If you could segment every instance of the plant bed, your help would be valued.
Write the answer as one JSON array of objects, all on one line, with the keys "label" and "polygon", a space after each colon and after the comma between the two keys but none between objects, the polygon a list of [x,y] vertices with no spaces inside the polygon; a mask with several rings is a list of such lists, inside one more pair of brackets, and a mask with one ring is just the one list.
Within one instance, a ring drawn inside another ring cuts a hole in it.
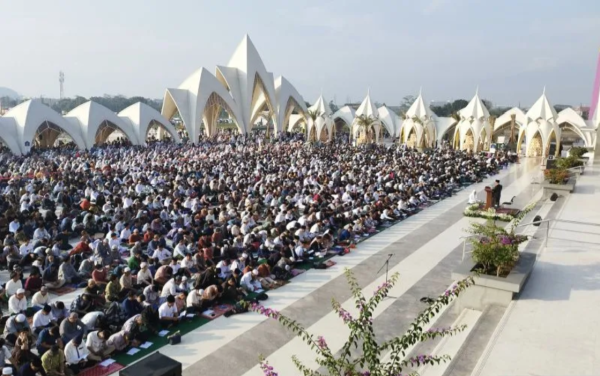
[{"label": "plant bed", "polygon": [[478,274],[475,272],[478,268],[476,263],[470,258],[466,258],[451,274],[452,280],[461,280],[468,276],[474,276],[474,285],[469,288],[460,298],[456,303],[457,312],[467,309],[483,310],[489,305],[493,304],[503,306],[508,306],[513,299],[514,295],[521,292],[533,268],[536,256],[534,253],[526,252],[521,252],[520,256],[510,271],[503,276],[498,277],[494,275]]},{"label": "plant bed", "polygon": [[548,180],[544,180],[541,185],[543,189],[543,193],[544,197],[548,197],[553,193],[557,193],[559,196],[569,194],[573,192],[575,188],[576,184],[576,180],[577,180],[575,176],[571,176],[565,183],[561,184],[557,184],[552,182]]},{"label": "plant bed", "polygon": [[490,208],[487,210],[484,209],[485,205],[481,203],[473,204],[467,206],[463,212],[464,216],[478,218],[482,218],[494,220],[498,220],[502,221],[509,222],[516,218],[520,212],[520,209],[510,208]]}]

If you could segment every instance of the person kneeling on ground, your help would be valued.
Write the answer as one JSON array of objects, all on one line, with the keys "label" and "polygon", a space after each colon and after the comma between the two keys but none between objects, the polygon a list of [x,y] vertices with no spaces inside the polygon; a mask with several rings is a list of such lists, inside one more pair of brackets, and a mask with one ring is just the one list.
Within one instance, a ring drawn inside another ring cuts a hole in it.
[{"label": "person kneeling on ground", "polygon": [[177,325],[179,321],[178,311],[175,305],[175,298],[173,295],[169,295],[166,300],[166,302],[162,304],[159,308],[159,317],[162,327],[168,328],[174,325]]}]

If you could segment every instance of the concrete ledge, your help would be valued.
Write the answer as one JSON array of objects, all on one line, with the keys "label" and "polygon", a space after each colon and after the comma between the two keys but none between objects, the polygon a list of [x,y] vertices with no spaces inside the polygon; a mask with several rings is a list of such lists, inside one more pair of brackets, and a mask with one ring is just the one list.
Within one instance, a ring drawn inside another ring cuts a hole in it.
[{"label": "concrete ledge", "polygon": [[551,193],[556,193],[560,196],[565,196],[571,193],[575,190],[575,187],[577,179],[575,176],[571,176],[566,184],[551,184],[545,179],[541,184],[543,191],[543,197],[546,198],[553,194]]},{"label": "concrete ledge", "polygon": [[[495,304],[506,307],[513,300],[513,296],[522,290],[533,268],[537,254],[525,251],[520,253],[520,257],[517,263],[511,272],[505,278],[487,275],[479,275],[474,278],[475,284],[464,291],[456,302],[456,308],[460,310],[469,309],[484,310],[489,304]],[[451,274],[452,280],[461,280],[474,275],[473,269],[475,264],[470,257],[461,263]]]}]

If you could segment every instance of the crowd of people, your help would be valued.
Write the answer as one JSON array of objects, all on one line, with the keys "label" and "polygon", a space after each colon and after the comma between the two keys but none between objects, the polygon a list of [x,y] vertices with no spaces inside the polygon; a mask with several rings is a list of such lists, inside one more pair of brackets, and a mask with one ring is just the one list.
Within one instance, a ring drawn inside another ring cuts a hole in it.
[{"label": "crowd of people", "polygon": [[[147,340],[162,329],[175,327],[190,314],[201,313],[219,304],[230,303],[233,308],[225,316],[246,311],[246,302],[268,299],[264,292],[283,284],[300,264],[316,265],[320,258],[345,251],[356,240],[414,214],[434,202],[450,197],[460,188],[494,174],[509,161],[504,154],[486,155],[453,150],[445,146],[423,152],[398,145],[306,144],[295,136],[281,136],[276,140],[223,134],[194,145],[155,142],[147,146],[111,145],[84,151],[69,148],[38,150],[27,156],[1,155],[0,160],[0,239],[3,245],[0,263],[11,275],[2,287],[4,336],[0,341],[0,364],[23,376],[77,374],[80,370]],[[77,298],[67,305],[50,292],[62,292],[66,287],[78,289]]]}]

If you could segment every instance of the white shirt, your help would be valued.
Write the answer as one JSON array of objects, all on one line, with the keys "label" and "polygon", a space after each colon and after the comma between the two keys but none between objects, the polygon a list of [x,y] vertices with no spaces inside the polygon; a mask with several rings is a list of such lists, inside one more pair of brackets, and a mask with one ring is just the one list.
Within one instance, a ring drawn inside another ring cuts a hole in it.
[{"label": "white shirt", "polygon": [[31,303],[33,307],[34,306],[42,307],[49,302],[49,296],[48,292],[45,296],[39,291],[33,295]]},{"label": "white shirt", "polygon": [[84,356],[90,354],[87,348],[83,342],[77,346],[76,346],[71,339],[66,345],[64,349],[65,358],[66,364],[77,364],[82,358]]},{"label": "white shirt", "polygon": [[161,297],[167,297],[170,295],[176,296],[177,292],[177,285],[175,282],[174,278],[171,278],[170,280],[165,283],[161,292]]},{"label": "white shirt", "polygon": [[147,270],[140,269],[140,270],[137,274],[137,283],[144,283],[151,284],[153,280],[152,274],[148,268],[145,269]]},{"label": "white shirt", "polygon": [[187,306],[187,307],[191,307],[195,305],[199,305],[201,303],[201,299],[203,291],[204,290],[198,290],[194,289],[189,292],[189,293],[186,300]]},{"label": "white shirt", "polygon": [[15,296],[17,295],[12,295],[9,299],[8,304],[9,312],[12,314],[17,314],[27,309],[27,301],[26,297],[21,298],[23,299],[19,299]]},{"label": "white shirt", "polygon": [[42,239],[48,239],[51,237],[45,228],[37,228],[34,232],[33,239],[37,239],[35,240]]},{"label": "white shirt", "polygon": [[225,279],[229,277],[232,274],[231,269],[229,265],[225,265],[223,261],[220,261],[217,265],[217,266],[215,267],[220,268],[221,272],[219,275],[220,278]]},{"label": "white shirt", "polygon": [[[96,323],[99,317],[105,316],[104,315],[104,313],[100,311],[94,311],[88,313],[81,318],[82,323],[87,327],[88,331],[94,330],[96,327]],[[90,334],[89,332],[88,332],[88,339]]]},{"label": "white shirt", "polygon": [[99,331],[92,331],[94,332],[89,332],[87,336],[86,345],[87,349],[91,349],[92,351],[97,353],[103,350],[105,346],[105,340],[101,339],[100,339],[98,335]]},{"label": "white shirt", "polygon": [[12,221],[9,225],[9,231],[12,233],[16,233],[17,231],[20,227],[20,223],[17,221]]},{"label": "white shirt", "polygon": [[23,244],[20,248],[20,254],[23,256],[25,256],[33,252],[33,246],[32,242],[30,242]]},{"label": "white shirt", "polygon": [[160,306],[158,311],[159,315],[159,318],[168,317],[177,317],[177,309],[175,304],[174,304],[170,307],[169,308],[167,301]]},{"label": "white shirt", "polygon": [[33,317],[32,328],[34,330],[37,328],[43,328],[47,326],[51,323],[52,319],[52,317],[51,313],[45,314],[44,314],[43,310],[39,310],[41,311],[36,312]]},{"label": "white shirt", "polygon": [[6,283],[5,290],[6,296],[12,297],[16,292],[18,289],[22,289],[23,288],[21,280],[17,280],[16,282],[11,279]]},{"label": "white shirt", "polygon": [[122,230],[120,235],[120,239],[124,240],[128,240],[132,233],[129,228],[126,228]]},{"label": "white shirt", "polygon": [[158,258],[162,263],[162,261],[171,257],[171,252],[164,248],[162,250],[156,249],[153,254],[152,257],[154,258]]},{"label": "white shirt", "polygon": [[252,280],[252,272],[247,272],[241,277],[240,282],[241,286],[245,288],[247,290],[252,292],[262,288],[261,284],[256,280]]}]

